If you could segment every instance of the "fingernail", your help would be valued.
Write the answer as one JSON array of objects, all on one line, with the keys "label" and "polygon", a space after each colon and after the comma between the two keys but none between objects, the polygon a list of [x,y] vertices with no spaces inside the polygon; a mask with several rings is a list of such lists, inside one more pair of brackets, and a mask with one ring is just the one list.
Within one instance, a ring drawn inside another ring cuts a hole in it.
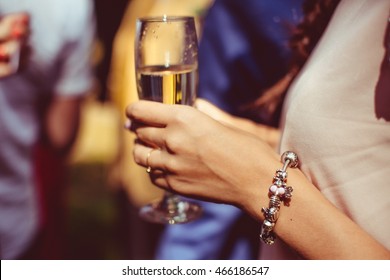
[{"label": "fingernail", "polygon": [[124,128],[129,130],[131,127],[131,120],[128,119],[125,121]]}]

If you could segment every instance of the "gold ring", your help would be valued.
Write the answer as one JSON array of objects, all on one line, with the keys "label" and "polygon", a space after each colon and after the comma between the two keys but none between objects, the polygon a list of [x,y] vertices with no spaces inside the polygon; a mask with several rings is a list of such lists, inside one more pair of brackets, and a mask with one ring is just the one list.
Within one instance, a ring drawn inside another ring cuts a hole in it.
[{"label": "gold ring", "polygon": [[151,155],[152,152],[156,150],[155,149],[151,149],[148,153],[146,157],[146,163],[147,169],[146,167],[146,172],[149,173],[152,171],[152,168],[149,164],[149,159]]}]

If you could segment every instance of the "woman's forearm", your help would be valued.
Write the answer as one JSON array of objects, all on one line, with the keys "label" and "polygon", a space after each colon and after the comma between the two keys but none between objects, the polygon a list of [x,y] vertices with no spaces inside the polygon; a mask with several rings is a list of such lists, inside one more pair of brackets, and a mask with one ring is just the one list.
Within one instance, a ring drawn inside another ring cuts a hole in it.
[{"label": "woman's forearm", "polygon": [[[280,209],[280,215],[274,229],[276,234],[285,242],[299,253],[303,257],[309,259],[390,259],[390,252],[380,244],[354,222],[327,200],[317,188],[311,184],[300,170],[295,170],[289,169],[288,184],[294,187],[293,196],[289,206],[282,205]],[[271,183],[273,174],[269,174],[269,183],[262,182],[262,185],[252,197],[250,205],[242,207],[258,220],[262,222],[264,218],[260,207],[267,207],[268,202],[264,203],[264,198],[268,199],[268,188]]]},{"label": "woman's forearm", "polygon": [[258,137],[267,143],[272,147],[276,149],[279,143],[280,135],[280,130],[276,128],[265,125],[260,124],[248,119],[234,116],[220,109],[211,103],[203,99],[197,99],[196,104],[196,108],[216,120],[226,125],[234,127],[242,130],[252,134]]}]

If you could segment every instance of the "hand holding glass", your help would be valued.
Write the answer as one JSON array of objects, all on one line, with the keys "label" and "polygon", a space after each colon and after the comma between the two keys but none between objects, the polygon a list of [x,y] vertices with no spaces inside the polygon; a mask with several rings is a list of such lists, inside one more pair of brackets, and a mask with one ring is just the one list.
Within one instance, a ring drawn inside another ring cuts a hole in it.
[{"label": "hand holding glass", "polygon": [[[135,49],[135,61],[137,85],[138,94],[140,99],[162,102],[168,104],[179,104],[192,106],[196,98],[198,74],[198,66],[197,62],[198,46],[194,17],[177,17],[163,16],[157,17],[141,18],[137,20],[136,26]],[[179,197],[167,191],[162,200],[147,205],[141,208],[140,213],[141,217],[149,221],[168,224],[185,223],[193,220],[199,217],[201,210],[200,206],[194,203],[183,200]]]}]

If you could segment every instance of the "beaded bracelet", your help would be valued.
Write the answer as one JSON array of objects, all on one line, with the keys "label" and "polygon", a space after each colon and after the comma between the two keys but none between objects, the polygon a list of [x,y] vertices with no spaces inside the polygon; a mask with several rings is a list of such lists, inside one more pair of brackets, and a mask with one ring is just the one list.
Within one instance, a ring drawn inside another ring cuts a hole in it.
[{"label": "beaded bracelet", "polygon": [[261,227],[260,238],[265,244],[271,245],[275,243],[276,236],[273,230],[278,219],[279,215],[280,206],[283,201],[287,205],[292,196],[293,189],[291,186],[287,186],[287,167],[296,168],[299,163],[298,157],[295,153],[290,151],[287,151],[282,154],[281,159],[283,165],[282,169],[277,169],[275,175],[273,178],[273,182],[269,189],[269,195],[270,199],[268,208],[263,207],[262,210],[265,219]]}]

